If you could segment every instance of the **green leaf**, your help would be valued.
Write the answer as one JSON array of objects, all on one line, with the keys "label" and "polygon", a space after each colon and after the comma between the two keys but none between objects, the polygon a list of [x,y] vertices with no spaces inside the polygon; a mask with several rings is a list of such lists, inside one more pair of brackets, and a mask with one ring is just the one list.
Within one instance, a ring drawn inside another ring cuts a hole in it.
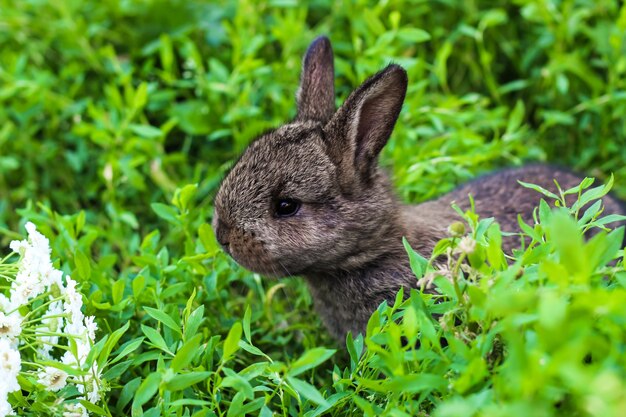
[{"label": "green leaf", "polygon": [[143,82],[136,88],[134,96],[132,106],[133,111],[138,111],[144,108],[147,102],[148,92],[148,87],[147,83]]},{"label": "green leaf", "polygon": [[176,103],[170,110],[172,116],[177,119],[182,130],[187,133],[193,135],[204,135],[210,133],[214,128],[209,117],[209,106],[207,102],[198,100],[191,100],[186,102]]},{"label": "green leaf", "polygon": [[606,195],[611,189],[615,180],[612,174],[607,183],[603,185],[593,188],[583,193],[579,200],[572,205],[572,209],[576,210],[584,206],[589,202],[600,198]]},{"label": "green leaf", "polygon": [[105,416],[110,415],[104,409],[94,404],[89,401],[82,399],[78,401],[89,411],[98,415]]},{"label": "green leaf", "polygon": [[213,256],[220,251],[220,249],[211,226],[205,223],[203,223],[198,230],[198,234],[201,241],[206,251],[209,256]]},{"label": "green leaf", "polygon": [[154,396],[158,390],[161,379],[161,374],[157,372],[153,372],[148,375],[141,383],[138,388],[135,394],[133,401],[133,408],[140,407],[150,400]]},{"label": "green leaf", "polygon": [[172,370],[177,373],[190,364],[196,354],[199,354],[198,348],[202,339],[203,335],[198,333],[197,335],[185,342],[181,348],[177,352],[170,365]]},{"label": "green leaf", "polygon": [[419,328],[417,314],[416,309],[410,304],[404,311],[402,326],[404,333],[409,341],[409,344],[413,342],[417,336]]},{"label": "green leaf", "polygon": [[478,240],[482,240],[483,237],[491,225],[494,223],[495,219],[492,217],[488,218],[485,218],[480,220],[476,228],[475,235],[475,239]]},{"label": "green leaf", "polygon": [[115,305],[119,304],[123,299],[126,281],[120,279],[114,282],[111,289],[111,293],[114,306]]},{"label": "green leaf", "polygon": [[188,339],[198,331],[198,329],[204,320],[204,305],[201,305],[193,311],[189,316],[185,324],[184,331],[184,338]]},{"label": "green leaf", "polygon": [[254,355],[261,356],[262,356],[270,361],[272,359],[268,356],[257,347],[248,343],[244,340],[240,340],[238,344],[240,348],[241,348],[250,353]]},{"label": "green leaf", "polygon": [[302,380],[292,377],[288,376],[287,380],[291,387],[296,391],[302,396],[306,398],[319,405],[325,406],[329,405],[324,398],[314,386]]},{"label": "green leaf", "polygon": [[250,328],[251,312],[250,305],[247,305],[246,308],[244,315],[243,324],[243,330],[244,336],[246,341],[251,343],[251,333]]},{"label": "green leaf", "polygon": [[568,189],[563,192],[563,194],[567,195],[572,194],[577,194],[583,190],[586,189],[592,185],[595,181],[595,179],[591,177],[585,177],[581,183],[580,184]]},{"label": "green leaf", "polygon": [[182,336],[182,333],[179,325],[175,322],[173,318],[163,311],[150,307],[144,306],[144,310],[153,318],[159,322],[160,322],[174,331],[178,334]]},{"label": "green leaf", "polygon": [[[377,405],[362,398],[357,395],[353,399],[355,403],[360,409],[364,411],[364,416],[370,417],[381,416],[383,413],[383,409],[378,406]],[[401,416],[404,417],[406,416]]]},{"label": "green leaf", "polygon": [[163,136],[163,132],[159,129],[155,127],[148,125],[144,125],[132,124],[128,126],[132,132],[143,138],[149,139],[153,139],[158,138]]},{"label": "green leaf", "polygon": [[244,395],[242,392],[237,392],[233,398],[229,406],[228,411],[226,417],[238,417],[244,415],[243,409]]},{"label": "green leaf", "polygon": [[136,299],[141,295],[142,291],[145,287],[145,277],[142,275],[138,275],[133,279],[132,284],[133,297]]},{"label": "green leaf", "polygon": [[448,381],[440,375],[425,373],[421,373],[417,374],[396,376],[384,383],[384,389],[390,392],[401,392],[409,394],[418,393],[424,391],[443,390],[448,386]]},{"label": "green leaf", "polygon": [[424,276],[428,264],[428,260],[423,257],[412,249],[405,237],[403,237],[402,240],[405,249],[409,257],[411,269],[417,278],[420,278]]},{"label": "green leaf", "polygon": [[259,413],[259,417],[273,417],[273,413],[272,412],[267,406],[263,406],[261,409],[261,412]]},{"label": "green leaf", "polygon": [[504,10],[500,9],[491,9],[484,13],[480,21],[479,26],[481,31],[483,31],[490,27],[502,25],[508,22],[508,18],[507,14]]},{"label": "green leaf", "polygon": [[240,375],[236,373],[230,369],[224,368],[224,372],[227,376],[222,381],[219,386],[222,387],[230,387],[243,394],[245,399],[249,399],[249,400],[254,398],[254,392],[252,387],[248,381]]},{"label": "green leaf", "polygon": [[521,215],[518,215],[518,224],[523,232],[529,236],[536,242],[541,242],[542,240],[542,236],[536,229],[531,227],[523,221]]},{"label": "green leaf", "polygon": [[358,334],[356,338],[353,338],[352,333],[348,332],[346,339],[346,347],[348,351],[351,360],[351,364],[353,369],[358,363],[360,359],[363,352],[363,334]]},{"label": "green leaf", "polygon": [[287,375],[292,376],[296,376],[310,369],[318,366],[330,358],[337,351],[333,349],[315,348],[307,351],[299,358],[290,365]]},{"label": "green leaf", "polygon": [[498,224],[494,223],[489,229],[487,233],[488,239],[488,246],[486,250],[487,259],[492,267],[497,270],[503,270],[507,268],[507,264],[506,259],[504,253],[502,249],[502,236],[500,228]]},{"label": "green leaf", "polygon": [[178,391],[183,390],[188,387],[207,380],[212,374],[212,372],[204,371],[196,371],[187,373],[176,375],[165,383],[165,388],[171,391]]},{"label": "green leaf", "polygon": [[555,194],[542,187],[541,186],[521,181],[518,180],[517,182],[524,187],[527,188],[534,190],[546,196],[555,200],[559,200],[559,197]]},{"label": "green leaf", "polygon": [[592,222],[591,225],[598,226],[604,226],[608,224],[616,222],[620,222],[626,220],[626,216],[622,215],[614,214],[610,214],[608,215],[600,218]]},{"label": "green leaf", "polygon": [[75,261],[76,267],[79,277],[83,280],[89,280],[91,273],[91,268],[90,261],[86,254],[82,250],[78,249],[75,253]]},{"label": "green leaf", "polygon": [[171,354],[169,355],[175,356],[170,350],[165,341],[161,335],[158,331],[150,327],[141,324],[142,333],[143,332],[154,345],[165,352]]},{"label": "green leaf", "polygon": [[181,212],[183,212],[189,209],[189,204],[192,199],[195,195],[198,188],[198,184],[188,184],[183,187],[176,190],[172,202]]},{"label": "green leaf", "polygon": [[523,100],[518,100],[514,108],[509,117],[507,126],[506,131],[507,134],[511,134],[517,130],[521,126],[524,119],[525,113],[525,108]]},{"label": "green leaf", "polygon": [[375,333],[376,335],[377,331],[380,327],[380,313],[377,309],[370,317],[367,324],[366,335],[367,335],[366,339],[372,337]]},{"label": "green leaf", "polygon": [[173,65],[175,58],[171,37],[166,33],[162,33],[159,38],[159,55],[163,69],[168,74],[172,72]]},{"label": "green leaf", "polygon": [[566,319],[568,307],[567,302],[564,297],[559,294],[555,291],[546,290],[539,294],[539,306],[538,310],[539,314],[539,323],[547,329],[551,331],[558,331]]},{"label": "green leaf", "polygon": [[248,415],[253,413],[257,410],[261,408],[265,403],[265,398],[261,397],[253,400],[245,404],[241,408],[240,412],[243,413],[240,415]]},{"label": "green leaf", "polygon": [[102,378],[109,381],[116,380],[130,368],[134,364],[134,360],[126,360],[128,361],[119,362],[118,364],[108,367],[107,371],[102,375]]},{"label": "green leaf", "polygon": [[140,347],[145,339],[144,337],[140,337],[133,340],[129,341],[120,347],[115,358],[108,363],[112,364],[115,363],[122,359],[126,357]]},{"label": "green leaf", "polygon": [[439,338],[431,317],[429,314],[428,316],[422,311],[417,312],[417,317],[419,321],[419,327],[421,335],[420,340],[425,340],[429,341],[433,345],[439,345]]},{"label": "green leaf", "polygon": [[555,211],[548,224],[549,237],[557,252],[561,263],[571,274],[579,280],[584,280],[589,277],[591,265],[584,253],[583,241],[582,234],[578,227],[576,221],[561,211]]},{"label": "green leaf", "polygon": [[78,214],[76,220],[76,234],[79,235],[83,229],[85,225],[86,219],[86,214],[84,210],[81,210]]},{"label": "green leaf", "polygon": [[177,225],[180,223],[178,217],[179,215],[175,208],[161,203],[151,203],[151,207],[154,212],[161,218],[172,224]]},{"label": "green leaf", "polygon": [[232,327],[229,332],[224,342],[223,349],[223,354],[221,359],[221,363],[226,363],[234,354],[239,348],[239,342],[241,338],[242,332],[242,327],[241,322],[236,322]]},{"label": "green leaf", "polygon": [[604,232],[599,233],[591,239],[585,246],[585,251],[593,268],[598,268],[606,265],[616,257],[618,256],[619,251],[623,248],[624,234],[625,227],[621,226],[607,234]]},{"label": "green leaf", "polygon": [[121,409],[125,408],[128,403],[133,399],[136,394],[138,388],[141,383],[141,377],[136,377],[128,382],[122,387],[119,398],[117,403],[117,407]]},{"label": "green leaf", "polygon": [[429,33],[421,29],[413,28],[409,27],[407,28],[403,28],[398,30],[397,34],[398,38],[408,42],[416,44],[428,41],[432,38]]},{"label": "green leaf", "polygon": [[131,322],[126,322],[122,327],[114,331],[107,340],[103,348],[98,357],[98,364],[101,369],[104,364],[108,359],[111,352],[115,346],[121,338],[129,328]]}]

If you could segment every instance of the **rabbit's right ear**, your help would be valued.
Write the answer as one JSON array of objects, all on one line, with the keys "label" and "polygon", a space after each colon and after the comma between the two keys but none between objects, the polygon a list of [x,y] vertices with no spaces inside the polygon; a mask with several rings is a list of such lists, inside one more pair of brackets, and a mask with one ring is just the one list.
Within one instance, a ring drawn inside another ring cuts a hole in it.
[{"label": "rabbit's right ear", "polygon": [[327,37],[322,36],[315,39],[309,47],[303,61],[303,66],[300,86],[297,95],[297,113],[296,120],[316,120],[322,122],[326,122],[331,118],[335,111],[334,72],[333,53],[330,41]]}]

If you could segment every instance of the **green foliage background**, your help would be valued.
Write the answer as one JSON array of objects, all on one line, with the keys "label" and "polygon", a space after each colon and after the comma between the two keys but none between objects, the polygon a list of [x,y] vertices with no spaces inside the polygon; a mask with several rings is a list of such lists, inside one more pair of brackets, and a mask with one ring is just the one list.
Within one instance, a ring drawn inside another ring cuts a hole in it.
[{"label": "green foliage background", "polygon": [[[442,194],[460,183],[490,169],[538,160],[555,162],[604,179],[615,173],[617,194],[626,198],[626,6],[615,0],[424,1],[319,1],[77,0],[0,0],[0,242],[4,248],[28,218],[49,237],[63,269],[81,282],[89,314],[97,315],[102,337],[129,324],[107,374],[110,384],[107,414],[120,415],[244,415],[322,415],[382,415],[417,415],[447,404],[437,415],[474,415],[486,404],[505,407],[491,415],[554,415],[570,411],[580,415],[618,415],[626,406],[617,400],[603,408],[573,387],[566,387],[521,364],[513,374],[522,391],[495,394],[486,359],[494,343],[460,365],[430,369],[421,380],[393,380],[394,371],[371,346],[367,357],[358,361],[358,345],[331,355],[333,345],[312,310],[310,298],[300,280],[270,281],[244,271],[217,250],[210,227],[212,197],[227,166],[257,134],[294,116],[301,57],[310,41],[319,34],[329,35],[335,48],[338,103],[363,80],[393,60],[408,69],[411,87],[394,136],[383,156],[405,200],[418,202]],[[610,365],[586,374],[572,371],[568,377],[583,386],[587,378],[599,378],[617,394],[624,393],[624,370],[607,374]],[[419,375],[424,363],[435,359],[404,354],[397,364],[406,375]],[[623,353],[625,316],[617,316],[610,342]],[[469,367],[481,381],[449,382]],[[521,333],[518,348],[529,347]],[[384,349],[407,350],[398,343]],[[426,319],[418,314],[422,330]],[[527,262],[542,262],[541,255]]]}]

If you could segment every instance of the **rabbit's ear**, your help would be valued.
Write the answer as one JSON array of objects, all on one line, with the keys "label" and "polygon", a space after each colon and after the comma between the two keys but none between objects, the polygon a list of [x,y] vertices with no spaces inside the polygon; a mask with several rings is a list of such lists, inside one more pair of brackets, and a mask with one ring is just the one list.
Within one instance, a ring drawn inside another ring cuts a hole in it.
[{"label": "rabbit's ear", "polygon": [[374,171],[377,161],[377,157],[389,139],[400,112],[406,93],[408,80],[406,72],[402,67],[392,64],[367,80],[349,96],[326,126],[329,154],[338,165],[348,187],[355,180],[368,180]]},{"label": "rabbit's ear", "polygon": [[333,53],[330,41],[327,37],[322,36],[315,39],[309,47],[303,61],[303,66],[300,86],[297,95],[297,120],[317,120],[325,123],[331,118],[335,111],[334,80],[334,74]]}]

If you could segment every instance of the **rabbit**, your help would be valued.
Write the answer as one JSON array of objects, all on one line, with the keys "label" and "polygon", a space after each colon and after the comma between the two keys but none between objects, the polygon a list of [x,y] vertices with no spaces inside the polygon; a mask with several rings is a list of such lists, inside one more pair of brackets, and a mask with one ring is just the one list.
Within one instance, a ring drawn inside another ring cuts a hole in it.
[{"label": "rabbit", "polygon": [[[251,143],[223,180],[215,197],[213,226],[219,245],[237,262],[249,270],[268,276],[302,276],[308,285],[317,311],[328,330],[336,339],[343,339],[348,332],[363,333],[371,313],[385,300],[392,302],[401,287],[406,289],[418,287],[401,239],[404,235],[414,250],[428,258],[437,241],[449,235],[448,226],[460,218],[450,205],[454,201],[463,208],[468,207],[468,194],[472,194],[477,212],[481,217],[495,217],[505,231],[518,231],[517,213],[527,222],[532,221],[532,209],[539,203],[541,195],[518,184],[518,179],[554,190],[553,177],[565,188],[579,184],[582,178],[566,170],[540,164],[505,170],[474,180],[437,199],[416,205],[404,205],[394,193],[389,177],[377,164],[378,155],[389,139],[403,104],[407,88],[407,72],[393,63],[368,79],[351,94],[337,110],[335,106],[333,54],[329,38],[320,37],[312,42],[304,58],[300,85],[297,95],[297,114],[293,121],[262,135]],[[619,201],[608,195],[604,201],[606,212],[624,213]],[[517,237],[504,238],[503,249],[508,252],[520,243]]]}]

